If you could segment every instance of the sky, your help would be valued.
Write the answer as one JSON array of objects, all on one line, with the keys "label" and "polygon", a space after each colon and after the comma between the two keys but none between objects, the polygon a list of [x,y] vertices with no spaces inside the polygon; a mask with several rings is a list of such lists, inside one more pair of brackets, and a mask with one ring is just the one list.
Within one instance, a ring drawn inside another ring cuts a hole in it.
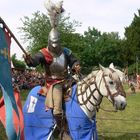
[{"label": "sky", "polygon": [[[134,17],[134,13],[137,14],[138,10],[139,8],[140,10],[140,0],[72,0],[63,0],[63,6],[66,12],[64,13],[66,14],[70,13],[71,20],[75,20],[81,22],[83,26],[79,27],[78,27],[76,31],[82,34],[83,34],[84,31],[87,31],[89,26],[91,27],[95,27],[97,29],[102,32],[118,32],[120,37],[123,38],[124,36],[125,27],[128,27],[131,23]],[[22,46],[26,49],[27,45],[28,44],[25,44],[21,38],[21,33],[19,33],[19,29],[18,28],[22,26],[21,18],[25,16],[31,17],[34,12],[39,11],[47,15],[47,11],[44,6],[44,0],[0,0],[0,15],[19,41]],[[11,50],[11,54],[17,53],[16,54],[17,58],[22,58],[23,53],[16,43],[12,39]]]}]

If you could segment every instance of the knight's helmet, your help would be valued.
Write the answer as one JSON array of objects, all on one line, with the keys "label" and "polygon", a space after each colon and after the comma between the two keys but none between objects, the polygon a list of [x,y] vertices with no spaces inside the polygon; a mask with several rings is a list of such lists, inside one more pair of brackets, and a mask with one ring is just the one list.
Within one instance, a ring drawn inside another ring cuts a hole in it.
[{"label": "knight's helmet", "polygon": [[60,35],[57,29],[58,24],[60,16],[61,16],[62,12],[64,12],[64,9],[62,7],[62,3],[64,2],[60,1],[56,3],[54,3],[50,0],[46,0],[45,2],[45,6],[48,12],[50,23],[52,28],[49,34],[48,39],[48,46],[49,52],[50,50],[53,54],[58,55],[61,53],[62,49],[60,45]]},{"label": "knight's helmet", "polygon": [[50,51],[55,54],[58,55],[60,54],[62,49],[61,50],[60,39],[60,35],[56,28],[52,28],[52,29],[49,34],[48,39],[48,47],[49,51]]}]

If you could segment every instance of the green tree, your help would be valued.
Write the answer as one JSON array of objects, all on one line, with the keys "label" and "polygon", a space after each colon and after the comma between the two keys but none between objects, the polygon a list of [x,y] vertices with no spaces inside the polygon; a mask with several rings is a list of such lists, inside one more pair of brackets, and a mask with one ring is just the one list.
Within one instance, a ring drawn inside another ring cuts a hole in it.
[{"label": "green tree", "polygon": [[119,66],[123,66],[122,57],[122,52],[121,54],[122,46],[122,41],[119,36],[118,33],[112,32],[110,33],[103,33],[96,43],[95,50],[95,54],[96,54],[95,58],[99,61],[97,62],[100,63],[105,66],[107,66],[111,63],[113,62],[115,65]]},{"label": "green tree", "polygon": [[[71,49],[76,56],[80,59],[83,71],[83,73],[87,73],[92,70],[93,67],[98,65],[100,63],[105,66],[107,66],[112,62],[116,65],[121,66],[119,67],[124,66],[124,62],[121,60],[126,60],[128,55],[122,55],[125,51],[125,41],[120,39],[119,34],[114,32],[110,33],[105,33],[101,34],[101,32],[95,28],[94,27],[90,27],[87,29],[89,30],[84,32],[84,35],[78,34],[80,33],[75,33],[76,27],[82,26],[80,25],[82,24],[74,20],[70,22],[70,14],[66,17],[62,16],[60,21],[59,23],[58,30],[60,33],[61,39],[61,43],[63,47],[67,47]],[[23,20],[22,18],[23,25],[24,26],[20,28],[23,33],[23,39],[28,42],[29,42],[28,50],[31,54],[36,52],[42,48],[47,46],[48,39],[48,35],[51,29],[49,20],[47,16],[48,15],[43,14],[39,12],[35,12],[31,18],[25,16]]]},{"label": "green tree", "polygon": [[124,64],[123,60],[122,62],[123,56],[122,52],[123,46],[123,40],[121,40],[118,34],[119,33],[114,32],[108,33],[102,33],[93,27],[94,28],[90,28],[89,26],[88,31],[87,30],[84,34],[84,43],[85,48],[83,52],[82,53],[82,60],[84,67],[85,68],[87,72],[91,71],[93,68],[98,66],[99,64],[99,63],[105,66],[109,66],[109,64],[113,62],[116,65],[122,67]]},{"label": "green tree", "polygon": [[26,66],[24,62],[20,60],[16,59],[16,54],[13,54],[11,58],[14,68],[22,70],[25,70]]},{"label": "green tree", "polygon": [[101,37],[101,33],[102,32],[98,31],[99,30],[93,27],[91,28],[92,27],[88,27],[88,31],[85,31],[84,33],[85,41],[86,45],[89,45],[86,47],[90,47],[93,48],[94,47],[96,43],[99,39]]},{"label": "green tree", "polygon": [[[28,50],[31,53],[29,54],[33,54],[37,52],[42,48],[46,47],[48,43],[48,37],[49,33],[51,30],[50,22],[48,16],[38,11],[34,13],[33,13],[31,18],[30,16],[30,18],[26,16],[22,19],[23,26],[19,28],[20,30],[23,34],[23,39],[24,41],[29,43]],[[62,16],[60,19],[59,23],[58,30],[60,34],[61,43],[62,47],[66,47],[72,50],[72,51],[81,61],[81,54],[80,54],[83,50],[84,46],[83,36],[78,33],[75,33],[76,29],[76,27],[80,27],[81,25],[81,23],[75,20],[70,21],[70,14],[66,15],[68,16]],[[36,67],[37,70],[41,70],[43,69],[39,66],[40,67]]]},{"label": "green tree", "polygon": [[[23,27],[20,27],[21,32],[23,32],[23,37],[24,41],[29,43],[28,50],[30,53],[34,53],[41,49],[42,48],[46,47],[48,42],[48,36],[51,29],[51,28],[48,16],[38,11],[34,13],[33,13],[31,18],[30,18],[26,16],[22,19]],[[80,38],[80,35],[74,33],[76,27],[81,26],[81,23],[78,22],[74,20],[72,21],[70,21],[70,17],[69,15],[66,17],[62,16],[59,23],[58,30],[59,31],[61,36],[61,40],[62,46],[67,46],[71,48],[69,49],[75,50],[73,43],[73,38],[78,37],[76,38]],[[75,40],[78,41],[80,40]]]},{"label": "green tree", "polygon": [[127,61],[128,59],[128,65],[133,65],[131,64],[135,63],[136,59],[136,56],[137,52],[140,52],[140,10],[138,10],[138,14],[134,14],[134,17],[131,24],[129,24],[131,25],[125,28],[126,45],[126,55],[128,56]]},{"label": "green tree", "polygon": [[98,62],[98,61],[95,57],[96,54],[94,53],[96,53],[95,50],[96,43],[101,36],[101,32],[97,30],[97,29],[93,27],[94,28],[89,27],[88,29],[89,30],[84,32],[83,41],[83,51],[81,53],[81,60],[83,67],[85,73],[89,73],[93,68],[95,66],[97,66]]}]

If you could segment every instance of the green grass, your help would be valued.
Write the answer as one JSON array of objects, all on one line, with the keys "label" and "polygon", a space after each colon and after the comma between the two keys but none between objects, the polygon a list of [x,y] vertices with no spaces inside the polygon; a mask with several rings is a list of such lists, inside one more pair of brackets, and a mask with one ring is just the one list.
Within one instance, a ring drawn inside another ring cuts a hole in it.
[{"label": "green grass", "polygon": [[[132,94],[128,96],[127,97],[127,106],[125,110],[126,111],[111,112],[107,112],[100,109],[99,113],[97,113],[97,129],[100,136],[100,139],[107,140],[140,140],[140,102],[140,93],[136,93],[138,94]],[[105,99],[104,99],[101,105],[102,108],[107,109],[113,109],[113,108],[109,101]]]},{"label": "green grass", "polygon": [[5,130],[1,122],[0,123],[0,140],[8,140],[6,135]]},{"label": "green grass", "polygon": [[[126,111],[111,112],[107,112],[100,109],[98,113],[97,114],[97,128],[99,136],[99,140],[140,140],[140,93],[136,93],[138,94],[128,94],[127,97],[127,106],[125,110]],[[101,105],[102,108],[107,109],[113,109],[112,105],[105,97]],[[3,127],[0,122],[0,140],[7,140],[4,128]],[[23,103],[25,101],[28,94],[29,93],[25,90],[21,92],[21,99]],[[125,89],[129,90],[128,89],[127,85],[125,85]],[[116,119],[118,120],[115,120]]]}]

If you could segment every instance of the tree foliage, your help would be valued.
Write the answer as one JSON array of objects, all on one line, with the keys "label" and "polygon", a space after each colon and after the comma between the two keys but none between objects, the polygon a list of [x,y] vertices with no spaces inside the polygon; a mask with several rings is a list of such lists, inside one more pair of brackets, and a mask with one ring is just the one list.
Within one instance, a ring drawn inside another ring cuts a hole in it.
[{"label": "tree foliage", "polygon": [[126,52],[128,56],[129,54],[128,62],[130,66],[131,64],[135,63],[136,59],[135,59],[138,52],[140,52],[140,10],[138,10],[138,15],[134,14],[134,17],[131,24],[129,24],[131,25],[125,28],[126,44],[127,50]]},{"label": "tree foliage", "polygon": [[15,69],[25,70],[26,66],[24,62],[16,59],[16,54],[13,54],[11,58],[13,65]]},{"label": "tree foliage", "polygon": [[[73,20],[72,22],[70,19],[70,15],[66,16],[62,16],[59,23],[58,30],[60,33],[61,39],[61,43],[63,47],[67,47],[72,50],[75,55],[80,59],[83,71],[83,73],[87,73],[93,69],[93,67],[95,67],[99,65],[99,63],[105,66],[109,66],[109,64],[113,62],[116,65],[120,67],[125,67],[125,66],[134,64],[136,59],[136,55],[140,55],[140,21],[140,10],[138,10],[138,15],[135,14],[132,22],[130,26],[125,28],[125,38],[121,39],[117,32],[106,33],[106,32],[100,33],[102,32],[93,27],[89,27],[87,31],[84,32],[84,35],[78,34],[80,33],[75,33],[77,27],[81,26],[81,23],[77,21]],[[43,14],[39,12],[35,12],[30,18],[25,16],[22,20],[24,26],[20,28],[23,33],[24,33],[23,36],[25,41],[29,42],[28,51],[30,51],[30,53],[34,53],[41,49],[42,48],[47,46],[48,40],[48,35],[51,29],[49,20],[47,16],[48,15]]]},{"label": "tree foliage", "polygon": [[109,64],[113,62],[116,65],[121,66],[123,65],[122,58],[123,55],[122,55],[120,50],[122,49],[122,41],[118,35],[119,34],[114,32],[110,33],[102,33],[93,27],[94,28],[88,28],[88,32],[87,30],[84,34],[85,46],[86,46],[83,52],[82,53],[82,61],[87,70],[88,67],[88,73],[93,67],[94,66],[98,66],[99,64],[99,63],[105,66],[109,66]]},{"label": "tree foliage", "polygon": [[[26,16],[22,19],[23,27],[20,27],[21,32],[23,32],[23,37],[24,41],[29,43],[28,50],[30,53],[34,53],[41,49],[42,48],[46,47],[48,42],[48,37],[49,33],[51,30],[51,28],[48,16],[38,11],[34,13],[33,13],[31,18],[30,18]],[[59,23],[58,30],[60,32],[61,36],[61,41],[62,45],[66,46],[70,45],[71,47],[71,42],[72,38],[71,34],[75,31],[75,27],[80,26],[80,23],[74,20],[71,22],[69,21],[70,17],[69,16],[65,17],[63,16],[60,21]]]},{"label": "tree foliage", "polygon": [[98,59],[98,62],[105,65],[106,66],[107,66],[111,63],[113,62],[116,65],[120,66],[122,65],[122,61],[121,56],[122,56],[120,51],[121,49],[121,40],[118,35],[118,33],[117,33],[111,32],[113,33],[103,33],[102,35],[96,44],[96,59]]}]

